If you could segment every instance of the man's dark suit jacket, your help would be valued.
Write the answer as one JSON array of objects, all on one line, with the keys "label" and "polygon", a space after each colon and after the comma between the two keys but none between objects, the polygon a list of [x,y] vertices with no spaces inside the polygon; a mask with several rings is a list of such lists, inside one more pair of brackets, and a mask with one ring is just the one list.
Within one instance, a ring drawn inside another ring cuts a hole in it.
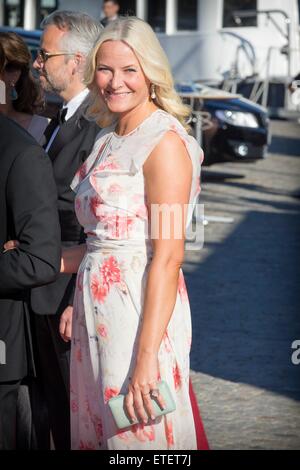
[{"label": "man's dark suit jacket", "polygon": [[[33,362],[29,324],[28,304],[30,288],[52,282],[56,278],[60,268],[60,233],[57,209],[57,194],[50,160],[43,150],[30,135],[14,122],[0,114],[0,300],[0,340],[5,341],[6,357],[5,364],[0,363],[0,382],[18,380],[25,376]],[[15,239],[19,241],[19,248],[3,253],[3,244],[10,239]]]},{"label": "man's dark suit jacket", "polygon": [[[62,246],[67,246],[79,244],[84,242],[84,237],[82,228],[78,222],[75,214],[74,203],[75,193],[71,190],[70,185],[76,172],[89,155],[93,147],[96,136],[101,129],[95,123],[87,120],[85,114],[88,103],[88,97],[85,100],[72,117],[62,124],[59,131],[50,148],[48,153],[53,165],[54,175],[58,192],[58,204]],[[54,284],[32,290],[31,297],[31,307],[35,314],[61,314],[68,305],[73,305],[73,299],[75,288],[76,275],[61,274]]]}]

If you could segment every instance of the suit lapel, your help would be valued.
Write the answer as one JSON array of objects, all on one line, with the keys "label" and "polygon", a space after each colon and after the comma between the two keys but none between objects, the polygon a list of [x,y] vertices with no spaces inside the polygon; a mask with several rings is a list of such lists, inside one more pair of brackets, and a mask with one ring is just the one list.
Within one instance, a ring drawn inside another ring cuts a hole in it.
[{"label": "suit lapel", "polygon": [[62,149],[75,138],[79,130],[85,126],[85,120],[84,113],[88,105],[88,96],[78,108],[71,118],[66,121],[62,124],[49,149],[48,154],[51,160],[54,161]]}]

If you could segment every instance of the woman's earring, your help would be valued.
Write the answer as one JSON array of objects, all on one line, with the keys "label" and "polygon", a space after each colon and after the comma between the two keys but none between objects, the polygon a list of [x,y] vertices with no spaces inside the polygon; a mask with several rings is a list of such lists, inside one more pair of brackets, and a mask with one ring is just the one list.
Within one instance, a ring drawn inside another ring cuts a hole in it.
[{"label": "woman's earring", "polygon": [[154,100],[156,97],[155,89],[155,85],[153,84],[151,84],[151,91],[150,95],[152,100]]},{"label": "woman's earring", "polygon": [[14,83],[11,83],[10,97],[12,101],[14,101],[18,99],[18,94],[16,90],[15,85]]}]

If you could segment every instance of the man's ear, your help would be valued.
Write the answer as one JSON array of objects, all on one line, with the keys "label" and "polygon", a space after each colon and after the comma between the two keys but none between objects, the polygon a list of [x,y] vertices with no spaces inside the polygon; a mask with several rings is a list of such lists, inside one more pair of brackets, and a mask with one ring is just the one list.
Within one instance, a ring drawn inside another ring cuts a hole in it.
[{"label": "man's ear", "polygon": [[74,59],[77,64],[79,64],[83,62],[84,60],[85,59],[83,54],[79,52],[78,52],[74,55]]},{"label": "man's ear", "polygon": [[74,56],[74,58],[73,59],[76,65],[76,67],[75,71],[78,72],[82,72],[84,66],[85,60],[85,58],[81,53],[77,52]]}]

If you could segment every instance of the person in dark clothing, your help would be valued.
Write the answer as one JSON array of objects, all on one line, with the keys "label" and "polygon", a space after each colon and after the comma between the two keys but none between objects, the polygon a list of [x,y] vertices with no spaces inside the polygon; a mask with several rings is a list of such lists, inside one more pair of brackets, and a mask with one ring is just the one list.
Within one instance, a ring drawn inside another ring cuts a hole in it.
[{"label": "person in dark clothing", "polygon": [[[60,268],[60,231],[57,208],[57,196],[51,163],[44,151],[26,131],[7,117],[0,115],[0,220],[0,340],[1,345],[0,364],[0,449],[17,449],[17,400],[22,379],[35,374],[35,364],[33,352],[29,310],[31,288],[49,283],[55,280]],[[4,244],[10,239],[18,239],[18,248],[11,250],[4,250]]]},{"label": "person in dark clothing", "polygon": [[118,18],[118,14],[120,7],[119,2],[115,0],[104,0],[103,4],[103,8],[104,18],[102,18],[100,22],[104,28],[109,22],[110,22]]}]

